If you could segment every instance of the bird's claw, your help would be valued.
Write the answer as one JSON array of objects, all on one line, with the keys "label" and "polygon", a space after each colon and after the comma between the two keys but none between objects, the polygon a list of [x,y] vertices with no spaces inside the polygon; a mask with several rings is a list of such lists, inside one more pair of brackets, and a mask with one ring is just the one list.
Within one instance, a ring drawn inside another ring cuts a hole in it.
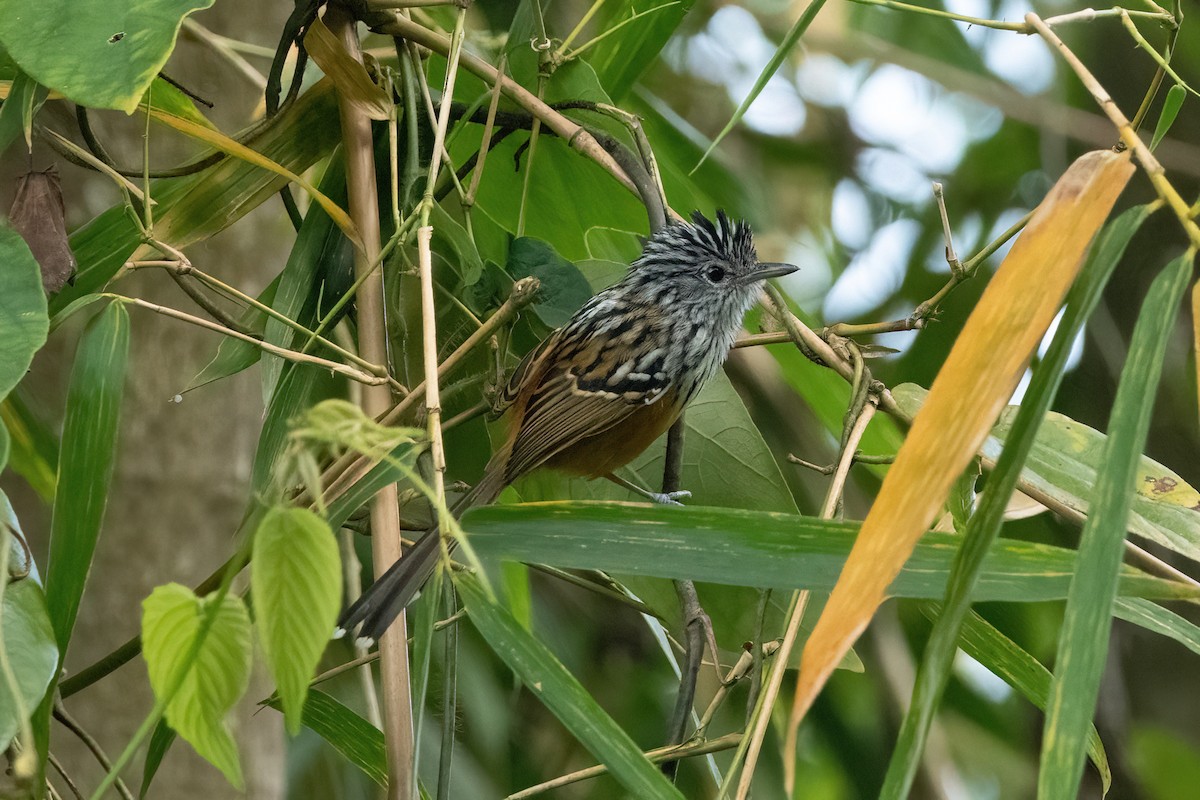
[{"label": "bird's claw", "polygon": [[651,493],[647,496],[656,504],[679,506],[683,505],[680,500],[692,498],[692,492],[685,490],[660,493]]}]

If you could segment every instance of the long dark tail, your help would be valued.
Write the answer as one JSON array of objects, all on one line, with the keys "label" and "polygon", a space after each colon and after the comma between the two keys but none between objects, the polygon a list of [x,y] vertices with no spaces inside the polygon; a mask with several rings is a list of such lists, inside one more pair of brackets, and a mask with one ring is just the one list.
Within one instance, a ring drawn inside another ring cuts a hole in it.
[{"label": "long dark tail", "polygon": [[[401,612],[416,598],[438,564],[440,555],[439,530],[435,527],[427,532],[407,551],[352,604],[344,611],[338,622],[339,632],[348,632],[358,628],[358,638],[368,644],[378,640]],[[491,469],[490,465],[484,476],[476,486],[455,505],[453,512],[456,518],[470,508],[494,501],[506,484],[499,469]],[[449,538],[448,545],[452,551],[458,542]]]}]

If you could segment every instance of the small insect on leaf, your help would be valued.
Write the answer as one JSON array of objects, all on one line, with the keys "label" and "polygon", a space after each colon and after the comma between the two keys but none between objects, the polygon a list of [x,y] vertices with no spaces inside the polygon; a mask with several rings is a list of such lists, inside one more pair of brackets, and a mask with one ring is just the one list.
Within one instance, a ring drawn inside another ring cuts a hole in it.
[{"label": "small insect on leaf", "polygon": [[11,224],[25,241],[41,268],[44,289],[49,294],[54,294],[73,278],[78,264],[69,244],[65,226],[65,208],[57,169],[53,166],[43,171],[31,171],[17,179],[17,193],[9,215]]}]

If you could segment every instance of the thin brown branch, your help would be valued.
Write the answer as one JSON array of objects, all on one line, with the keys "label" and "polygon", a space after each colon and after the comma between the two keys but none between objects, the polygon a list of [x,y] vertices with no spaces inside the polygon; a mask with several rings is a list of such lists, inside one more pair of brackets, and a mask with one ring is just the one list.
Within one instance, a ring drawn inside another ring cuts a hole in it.
[{"label": "thin brown branch", "polygon": [[[739,733],[731,733],[712,740],[688,743],[683,745],[658,748],[643,753],[652,763],[657,763],[713,753],[733,748],[737,745],[743,734]],[[523,800],[560,787],[606,774],[608,769],[603,765],[598,765],[552,779],[507,796],[504,800]]]},{"label": "thin brown branch", "polygon": [[[533,115],[575,149],[591,159],[608,172],[630,191],[637,194],[637,187],[621,167],[587,130],[562,115],[512,79],[500,74],[492,65],[468,53],[463,53],[460,60],[462,66],[492,86],[499,82],[504,94]],[[367,21],[375,31],[406,39],[443,55],[450,54],[450,39],[394,12],[380,12],[368,15]]]},{"label": "thin brown branch", "polygon": [[[364,251],[355,251],[355,271],[362,280],[356,294],[360,355],[374,363],[388,364],[383,278],[381,271],[373,269],[381,250],[371,120],[352,103],[338,97],[346,165],[349,211],[364,244]],[[379,642],[385,740],[389,779],[388,794],[390,800],[411,800],[415,795],[415,743],[405,615],[403,611]],[[371,503],[371,520],[373,561],[377,579],[401,557],[401,529],[396,485],[391,483],[376,494]],[[343,5],[331,4],[324,19],[331,31],[340,38],[349,56],[362,61],[355,19]],[[366,386],[363,392],[363,411],[373,418],[384,414],[391,403],[390,391],[384,386]]]}]

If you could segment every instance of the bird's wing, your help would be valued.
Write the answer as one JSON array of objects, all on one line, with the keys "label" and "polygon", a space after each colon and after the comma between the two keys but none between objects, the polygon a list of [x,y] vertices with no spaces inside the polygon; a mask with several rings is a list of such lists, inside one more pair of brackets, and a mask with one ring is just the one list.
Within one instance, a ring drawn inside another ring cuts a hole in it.
[{"label": "bird's wing", "polygon": [[539,466],[569,446],[605,431],[621,422],[634,412],[663,399],[675,382],[665,368],[665,354],[654,344],[664,342],[664,320],[647,313],[633,330],[615,336],[600,334],[574,340],[564,337],[543,353],[540,368],[529,368],[525,377],[530,382],[528,402],[516,405],[519,421],[505,470],[506,479],[510,481]]}]

